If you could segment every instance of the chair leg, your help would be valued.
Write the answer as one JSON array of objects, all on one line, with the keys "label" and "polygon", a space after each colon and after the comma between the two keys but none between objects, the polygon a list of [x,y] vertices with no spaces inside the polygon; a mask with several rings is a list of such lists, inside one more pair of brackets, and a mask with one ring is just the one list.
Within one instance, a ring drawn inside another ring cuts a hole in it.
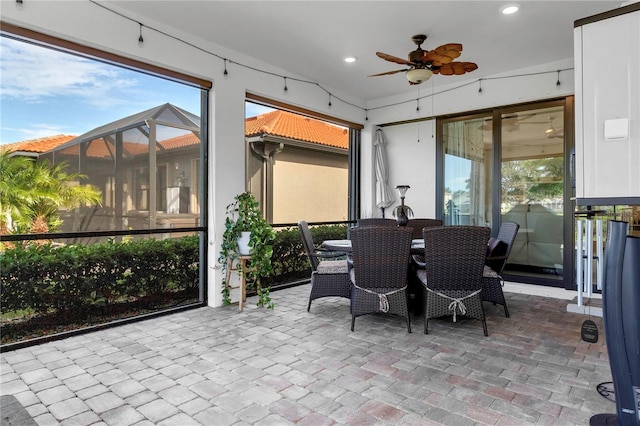
[{"label": "chair leg", "polygon": [[312,300],[310,297],[308,305],[307,312],[310,312],[310,308]]},{"label": "chair leg", "polygon": [[428,334],[428,320],[426,316],[426,312],[425,314],[424,325],[424,334]]},{"label": "chair leg", "polygon": [[410,320],[410,316],[408,312],[407,314],[407,319],[406,317],[407,323],[407,327],[408,333],[411,333],[412,332],[411,327]]},{"label": "chair leg", "polygon": [[481,319],[483,327],[484,335],[488,337],[488,333],[486,321],[486,316],[484,311],[484,307],[482,304],[482,302],[480,302],[480,304],[482,315],[482,319]]},{"label": "chair leg", "polygon": [[354,331],[355,317],[356,316],[352,316],[351,327],[351,331]]},{"label": "chair leg", "polygon": [[509,310],[508,310],[506,302],[505,301],[504,307],[505,313],[505,317],[508,318],[510,317]]}]

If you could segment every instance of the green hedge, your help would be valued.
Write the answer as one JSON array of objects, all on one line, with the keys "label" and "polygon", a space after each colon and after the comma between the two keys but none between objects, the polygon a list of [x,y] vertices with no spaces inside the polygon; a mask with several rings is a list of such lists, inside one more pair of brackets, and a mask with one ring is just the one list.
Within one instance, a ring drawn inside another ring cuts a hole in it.
[{"label": "green hedge", "polygon": [[87,309],[135,299],[144,296],[159,296],[170,291],[194,290],[197,295],[199,280],[199,236],[189,236],[179,239],[151,240],[138,240],[120,243],[111,242],[86,245],[69,245],[57,247],[53,245],[30,245],[24,248],[7,249],[0,257],[0,301],[2,314],[31,308],[36,313],[58,312]]},{"label": "green hedge", "polygon": [[[43,246],[32,245],[6,250],[0,257],[0,293],[1,313],[31,309],[36,313],[59,312],[90,309],[94,307],[120,303],[146,296],[163,295],[170,291],[191,290],[197,295],[199,280],[199,236],[189,236],[180,239],[150,240],[136,240],[120,243],[110,242],[87,245]],[[275,274],[266,279],[266,285],[274,287],[309,278],[311,270],[297,227],[277,229],[272,260]],[[318,243],[327,239],[344,239],[347,234],[347,225],[324,225],[310,227],[313,238]]]}]

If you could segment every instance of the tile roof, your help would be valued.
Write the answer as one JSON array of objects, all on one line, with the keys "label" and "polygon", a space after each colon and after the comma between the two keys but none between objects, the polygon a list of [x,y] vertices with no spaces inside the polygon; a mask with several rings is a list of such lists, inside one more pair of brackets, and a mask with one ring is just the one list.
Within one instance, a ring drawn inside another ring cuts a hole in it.
[{"label": "tile roof", "polygon": [[278,110],[245,119],[245,132],[246,136],[270,135],[314,143],[322,145],[348,149],[349,137],[349,132],[347,128],[341,127],[322,121],[285,111]]},{"label": "tile roof", "polygon": [[[270,135],[344,149],[348,149],[349,139],[349,133],[348,129],[322,121],[285,111],[278,110],[245,119],[245,126],[246,136]],[[12,152],[30,152],[40,154],[50,151],[76,138],[74,135],[63,135],[58,135],[17,142],[0,146],[0,150],[8,150]],[[187,134],[161,141],[160,145],[167,150],[176,149],[199,144],[199,139],[192,132]],[[90,143],[87,155],[96,158],[107,158],[112,156],[113,148],[108,146],[102,139],[96,139]],[[130,155],[137,155],[147,151],[147,145],[128,142],[124,142],[125,152]],[[62,149],[64,153],[72,155],[78,153],[78,145],[73,145]]]},{"label": "tile roof", "polygon": [[168,150],[177,149],[200,144],[200,140],[198,136],[191,132],[161,141],[159,143],[164,149]]},{"label": "tile roof", "polygon": [[11,152],[24,152],[43,153],[55,148],[75,138],[75,135],[64,135],[60,134],[54,136],[44,137],[36,139],[26,140],[4,145],[0,145],[0,150],[8,150]]},{"label": "tile roof", "polygon": [[[160,141],[155,151],[163,150],[168,151],[199,145],[200,141],[198,137],[191,132],[186,134]],[[113,158],[115,150],[114,144],[103,139],[99,138],[91,141],[83,142],[88,144],[86,155],[92,158]],[[142,143],[123,141],[123,151],[124,155],[133,157],[141,155],[146,155],[148,152],[148,145],[146,142]],[[75,144],[57,151],[59,154],[76,156],[79,155],[79,144]]]}]

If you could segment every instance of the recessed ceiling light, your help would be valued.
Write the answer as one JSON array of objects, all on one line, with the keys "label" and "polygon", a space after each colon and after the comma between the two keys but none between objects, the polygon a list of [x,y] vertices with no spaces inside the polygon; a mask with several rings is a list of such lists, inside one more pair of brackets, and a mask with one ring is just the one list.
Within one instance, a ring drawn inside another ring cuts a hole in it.
[{"label": "recessed ceiling light", "polygon": [[507,4],[507,5],[502,6],[500,10],[502,14],[508,15],[516,13],[519,9],[519,5],[517,4]]},{"label": "recessed ceiling light", "polygon": [[344,61],[348,63],[352,63],[357,61],[357,57],[353,56],[348,56],[344,58]]}]

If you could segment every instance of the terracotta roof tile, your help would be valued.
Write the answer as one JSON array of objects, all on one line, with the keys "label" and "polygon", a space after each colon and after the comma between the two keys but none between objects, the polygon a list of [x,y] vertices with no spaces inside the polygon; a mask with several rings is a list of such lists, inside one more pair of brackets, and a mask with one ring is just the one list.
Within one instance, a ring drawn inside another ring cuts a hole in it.
[{"label": "terracotta roof tile", "polygon": [[[348,149],[349,137],[348,129],[318,120],[285,111],[278,110],[253,117],[247,118],[245,122],[246,136],[255,136],[264,134],[346,149]],[[4,145],[0,145],[0,149],[12,152],[31,152],[41,154],[52,150],[76,137],[75,135],[59,135],[22,141]],[[167,150],[175,149],[198,144],[199,140],[193,133],[183,135],[165,140],[159,143]],[[95,140],[90,145],[87,155],[96,158],[104,158],[111,157],[113,147],[107,147],[103,140]],[[146,152],[147,147],[143,144],[124,142],[124,147],[128,154],[135,155]],[[77,154],[78,146],[68,147],[64,150],[67,154]]]},{"label": "terracotta roof tile", "polygon": [[8,150],[11,152],[24,152],[43,153],[55,148],[77,137],[73,135],[58,135],[22,141],[4,145],[0,145],[0,149],[4,150]]},{"label": "terracotta roof tile", "polygon": [[195,134],[191,133],[186,133],[186,134],[171,138],[160,141],[160,145],[167,150],[182,148],[189,146],[196,145],[200,144],[200,140]]},{"label": "terracotta roof tile", "polygon": [[348,149],[349,137],[348,129],[325,122],[285,111],[278,110],[245,119],[245,130],[246,136],[256,136],[264,134],[309,142],[329,146]]}]

